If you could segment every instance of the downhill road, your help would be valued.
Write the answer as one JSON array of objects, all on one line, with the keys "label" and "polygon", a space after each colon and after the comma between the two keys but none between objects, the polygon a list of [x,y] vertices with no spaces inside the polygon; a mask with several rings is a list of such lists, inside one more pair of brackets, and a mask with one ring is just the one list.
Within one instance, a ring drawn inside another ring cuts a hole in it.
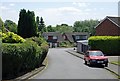
[{"label": "downhill road", "polygon": [[111,73],[102,67],[90,67],[84,64],[84,63],[83,59],[81,59],[70,54],[65,51],[69,49],[70,48],[66,49],[68,48],[51,48],[53,49],[49,49],[48,56],[48,64],[47,68],[43,71],[30,78],[31,79],[116,79],[116,77]]}]

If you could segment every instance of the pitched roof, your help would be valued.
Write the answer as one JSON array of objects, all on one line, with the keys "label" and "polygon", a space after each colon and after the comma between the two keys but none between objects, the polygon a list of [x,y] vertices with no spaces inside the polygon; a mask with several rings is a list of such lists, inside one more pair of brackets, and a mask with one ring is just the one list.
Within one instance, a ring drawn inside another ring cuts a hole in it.
[{"label": "pitched roof", "polygon": [[108,17],[109,21],[110,20],[119,27],[120,27],[120,17]]},{"label": "pitched roof", "polygon": [[86,36],[90,35],[86,32],[67,32],[65,33],[64,33],[67,37],[70,42],[74,42],[73,36],[78,35],[88,35]]},{"label": "pitched roof", "polygon": [[120,17],[116,17],[106,16],[95,28],[99,26],[104,20],[108,19],[109,20],[114,24],[119,27],[120,27]]},{"label": "pitched roof", "polygon": [[64,41],[64,40],[61,33],[57,32],[45,32],[41,35],[44,36],[57,36],[58,38],[58,40],[56,41],[60,42]]}]

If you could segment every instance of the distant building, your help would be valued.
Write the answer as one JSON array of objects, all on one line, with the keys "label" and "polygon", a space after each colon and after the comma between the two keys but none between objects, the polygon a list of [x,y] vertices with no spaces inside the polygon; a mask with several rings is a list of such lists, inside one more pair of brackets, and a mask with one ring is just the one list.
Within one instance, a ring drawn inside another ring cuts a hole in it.
[{"label": "distant building", "polygon": [[49,47],[59,47],[59,43],[64,41],[64,40],[62,36],[59,32],[44,32],[42,35],[46,40],[49,44]]},{"label": "distant building", "polygon": [[73,42],[77,43],[75,42],[82,40],[87,40],[89,36],[90,35],[86,32],[67,32],[62,35],[65,41],[66,40],[70,42],[71,42],[75,43]]},{"label": "distant building", "polygon": [[94,35],[99,36],[120,36],[120,17],[110,17],[108,16],[102,20],[95,28],[96,28],[96,34]]}]

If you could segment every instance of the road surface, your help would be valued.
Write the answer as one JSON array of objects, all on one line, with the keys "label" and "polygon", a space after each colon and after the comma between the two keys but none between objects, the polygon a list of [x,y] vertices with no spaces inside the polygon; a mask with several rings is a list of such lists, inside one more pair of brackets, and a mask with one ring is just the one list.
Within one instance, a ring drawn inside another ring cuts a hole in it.
[{"label": "road surface", "polygon": [[102,67],[90,67],[86,65],[83,63],[83,59],[81,59],[70,54],[65,51],[69,49],[65,48],[51,48],[53,49],[49,49],[48,56],[48,65],[46,69],[42,72],[41,72],[30,78],[31,79],[116,79],[116,77],[111,73]]}]

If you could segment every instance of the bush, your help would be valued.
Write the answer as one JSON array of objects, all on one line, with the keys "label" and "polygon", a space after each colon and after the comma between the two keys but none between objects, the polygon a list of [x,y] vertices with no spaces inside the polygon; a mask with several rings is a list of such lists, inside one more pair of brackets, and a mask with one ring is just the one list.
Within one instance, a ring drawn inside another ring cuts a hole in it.
[{"label": "bush", "polygon": [[31,70],[40,65],[40,63],[42,52],[41,48],[34,42],[32,41],[26,41],[23,43],[14,44],[4,43],[2,45],[2,65],[3,63],[2,68],[3,68],[2,72],[3,78],[4,80],[6,76],[7,78],[12,76],[12,77],[17,75],[21,72],[27,71]]},{"label": "bush", "polygon": [[60,42],[60,47],[73,47],[74,45],[68,41],[63,41],[65,42]]},{"label": "bush", "polygon": [[[12,32],[8,32],[6,33],[2,33],[2,42],[5,43],[23,43],[25,40],[21,37],[19,35],[15,34]],[[1,36],[1,32],[0,34]]]},{"label": "bush", "polygon": [[119,54],[120,46],[119,47],[120,43],[120,36],[93,36],[88,39],[90,41],[88,42],[92,50],[100,50],[104,52],[105,54],[110,55],[114,55]]},{"label": "bush", "polygon": [[42,53],[41,60],[40,64],[42,64],[47,55],[48,50],[49,48],[48,44],[44,38],[40,37],[33,37],[25,39],[27,40],[31,40],[35,42],[41,47]]}]

